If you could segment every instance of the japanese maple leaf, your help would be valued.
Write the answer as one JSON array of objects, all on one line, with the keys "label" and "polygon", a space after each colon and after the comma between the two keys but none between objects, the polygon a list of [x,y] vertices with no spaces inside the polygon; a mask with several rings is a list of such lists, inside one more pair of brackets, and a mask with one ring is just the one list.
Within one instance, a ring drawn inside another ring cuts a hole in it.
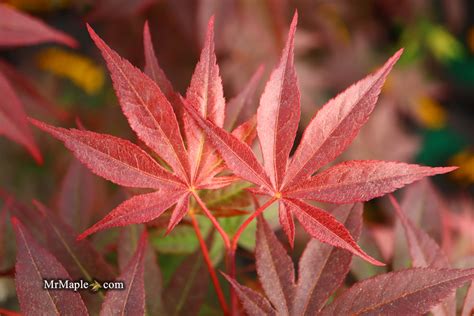
[{"label": "japanese maple leaf", "polygon": [[[193,107],[204,119],[208,119],[217,126],[222,127],[224,122],[225,102],[221,80],[214,51],[213,34],[214,21],[211,17],[204,46],[185,99],[175,92],[159,65],[152,47],[150,33],[145,24],[144,37],[146,64],[145,74],[121,57],[112,49],[88,26],[89,32],[102,54],[107,64],[120,105],[131,127],[142,141],[169,166],[171,170],[164,168],[145,151],[129,141],[112,136],[88,131],[55,127],[32,119],[33,124],[64,142],[80,161],[96,174],[117,184],[128,187],[155,189],[155,192],[135,196],[119,205],[104,218],[80,235],[80,239],[90,234],[107,228],[151,221],[159,216],[166,210],[175,205],[168,227],[168,233],[185,216],[191,195],[199,200],[196,190],[224,187],[236,180],[236,176],[217,176],[224,168],[223,160],[207,141],[204,134],[189,116],[183,116],[183,124],[187,142],[186,149],[180,130],[177,117],[172,107],[183,108],[183,101]],[[232,134],[243,142],[250,142],[254,139],[256,122],[254,117],[233,130]]]},{"label": "japanese maple leaf", "polygon": [[375,264],[381,264],[360,249],[345,227],[330,214],[323,210],[304,201],[309,200],[341,204],[367,201],[393,191],[407,184],[427,176],[449,172],[455,168],[433,168],[402,163],[371,160],[359,161],[348,161],[329,168],[313,176],[322,167],[337,158],[351,143],[373,110],[386,77],[401,54],[401,49],[377,71],[356,83],[330,101],[318,111],[309,124],[293,157],[288,159],[296,135],[300,114],[300,99],[293,59],[294,38],[297,21],[296,12],[289,31],[288,38],[279,63],[272,73],[261,98],[257,114],[257,131],[264,162],[262,166],[249,146],[201,115],[194,107],[185,104],[187,110],[201,127],[225,161],[227,166],[238,176],[258,186],[254,191],[272,197],[264,206],[279,201],[279,216],[280,222],[292,245],[294,238],[294,215],[312,237],[329,244],[346,249]]},{"label": "japanese maple leaf", "polygon": [[[352,254],[348,251],[323,244],[313,239],[307,245],[299,261],[298,278],[296,279],[293,261],[263,218],[259,218],[257,226],[256,267],[259,279],[266,296],[238,283],[235,279],[225,275],[236,291],[247,314],[252,316],[271,315],[421,315],[429,311],[443,299],[451,295],[452,291],[474,278],[474,269],[461,270],[431,267],[406,269],[379,275],[355,284],[328,304],[328,300],[344,281],[351,264]],[[333,211],[334,216],[346,223],[353,236],[357,239],[362,226],[362,205],[359,204],[340,206]]]}]

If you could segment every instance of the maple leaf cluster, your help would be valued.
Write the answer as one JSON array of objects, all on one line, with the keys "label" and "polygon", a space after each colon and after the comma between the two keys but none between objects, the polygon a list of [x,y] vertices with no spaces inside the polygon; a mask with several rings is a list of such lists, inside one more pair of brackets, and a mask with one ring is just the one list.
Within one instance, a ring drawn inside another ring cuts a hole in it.
[{"label": "maple leaf cluster", "polygon": [[[267,298],[227,276],[229,281],[236,290],[248,315],[389,315],[423,315],[431,310],[436,315],[455,315],[456,308],[453,290],[474,278],[474,269],[459,270],[450,268],[445,256],[436,243],[425,233],[412,223],[398,206],[397,202],[392,198],[407,235],[414,267],[380,275],[358,282],[338,296],[335,300],[327,304],[327,300],[341,285],[349,271],[352,256],[349,252],[322,244],[313,239],[307,245],[299,262],[298,280],[295,280],[293,262],[264,219],[259,218],[257,232],[256,263],[257,272]],[[362,204],[358,204],[340,206],[333,211],[333,215],[346,224],[355,239],[359,236],[362,224]],[[466,296],[463,315],[468,315],[472,304],[470,295]]]},{"label": "maple leaf cluster", "polygon": [[[64,142],[77,158],[96,174],[122,186],[155,189],[155,192],[134,196],[117,207],[99,222],[81,234],[79,238],[107,228],[147,222],[158,217],[169,208],[175,205],[168,227],[169,232],[182,220],[188,210],[190,195],[200,201],[196,189],[215,189],[226,186],[238,177],[256,185],[252,192],[271,197],[270,202],[278,201],[280,222],[292,245],[294,238],[294,215],[312,237],[337,247],[343,248],[375,264],[383,264],[369,256],[359,247],[345,227],[328,212],[304,201],[309,200],[341,204],[367,201],[383,195],[424,177],[453,171],[455,167],[433,168],[396,162],[374,161],[348,161],[331,167],[313,176],[321,167],[336,159],[350,144],[373,111],[385,79],[401,54],[401,49],[377,71],[356,83],[331,100],[318,111],[307,127],[300,143],[290,160],[289,156],[297,132],[300,115],[300,99],[293,59],[293,51],[297,20],[295,13],[280,61],[267,82],[256,117],[256,129],[264,162],[260,164],[249,144],[253,141],[254,117],[238,127],[231,133],[223,129],[225,114],[225,101],[214,50],[213,35],[214,19],[210,20],[205,43],[185,97],[175,92],[160,67],[152,47],[148,26],[144,30],[146,66],[145,74],[125,60],[103,42],[89,26],[89,31],[107,63],[121,107],[131,127],[142,141],[172,169],[166,169],[141,148],[128,141],[111,136],[87,131],[54,127],[35,120],[31,122]],[[225,165],[236,176],[219,176]],[[175,110],[181,118],[186,144],[183,139]]]},{"label": "maple leaf cluster", "polygon": [[[106,44],[88,24],[88,31],[106,62],[121,109],[140,144],[110,135],[85,130],[79,122],[79,129],[58,127],[30,118],[32,124],[63,142],[81,163],[95,174],[120,186],[137,189],[140,193],[122,202],[103,218],[77,236],[74,228],[85,228],[71,219],[68,202],[80,187],[72,182],[81,174],[80,166],[74,162],[65,177],[58,214],[36,200],[34,209],[22,204],[1,188],[0,195],[5,202],[0,212],[0,239],[5,229],[7,210],[11,215],[17,250],[14,272],[18,301],[24,314],[105,315],[187,315],[189,306],[200,306],[206,297],[209,280],[213,283],[223,314],[230,315],[337,315],[355,314],[420,315],[431,311],[435,315],[456,315],[455,289],[474,279],[474,269],[454,269],[441,245],[404,212],[415,208],[412,202],[400,206],[394,196],[389,196],[408,246],[410,267],[359,281],[342,291],[344,281],[349,274],[354,254],[373,266],[385,265],[361,249],[357,242],[362,231],[363,202],[388,194],[423,178],[452,171],[457,167],[429,167],[392,161],[364,160],[336,161],[354,140],[373,112],[385,81],[404,50],[399,50],[379,68],[330,100],[313,116],[295,147],[301,113],[300,94],[294,59],[294,46],[298,16],[295,12],[278,64],[271,73],[261,96],[257,113],[235,128],[240,112],[250,104],[263,72],[259,67],[241,93],[226,102],[214,45],[214,17],[209,21],[201,53],[185,95],[178,93],[160,66],[154,50],[148,22],[143,29],[145,64],[143,71],[133,65]],[[47,103],[8,65],[0,61],[0,91],[4,92],[6,102],[0,102],[0,132],[28,149],[38,162],[42,156],[33,140],[21,102],[12,84],[18,83],[40,102]],[[175,270],[165,287],[154,249],[149,242],[147,223],[163,218],[168,210],[167,235],[184,221],[193,227],[199,244]],[[0,3],[0,46],[30,45],[50,41],[75,46],[74,39]],[[253,220],[257,220],[255,255],[256,270],[261,287],[261,292],[237,282],[235,258],[239,237]],[[231,234],[222,228],[223,222],[217,219],[219,211],[229,217],[247,214],[247,210],[229,209],[225,203],[212,202],[212,197],[224,195],[229,188],[240,183],[255,207]],[[262,214],[273,204],[278,205],[278,220],[293,250],[297,223],[311,236],[299,261],[297,274],[291,257]],[[114,227],[121,227],[116,249],[119,273],[93,246],[87,236]],[[43,281],[51,279],[85,279],[98,293],[49,290],[42,289]],[[213,266],[223,257],[226,261],[227,273],[223,275],[230,284],[229,307]],[[99,280],[125,282],[126,290],[102,292]],[[464,299],[463,316],[474,310],[474,282]],[[386,247],[383,258],[396,264],[398,240],[391,247]],[[428,207],[441,209],[442,200],[430,190]],[[216,260],[208,253],[211,245],[216,245],[222,256]],[[209,220],[213,227],[202,235],[202,220]],[[198,208],[207,218],[195,219]],[[79,209],[91,217],[90,206]],[[469,229],[451,224],[447,229]],[[88,193],[77,192],[79,198],[87,198]],[[383,235],[374,228],[374,237]],[[15,314],[0,308],[0,313]],[[221,237],[220,244],[215,241],[214,236]],[[0,248],[0,258],[7,252]],[[326,204],[338,204],[334,209]]]}]

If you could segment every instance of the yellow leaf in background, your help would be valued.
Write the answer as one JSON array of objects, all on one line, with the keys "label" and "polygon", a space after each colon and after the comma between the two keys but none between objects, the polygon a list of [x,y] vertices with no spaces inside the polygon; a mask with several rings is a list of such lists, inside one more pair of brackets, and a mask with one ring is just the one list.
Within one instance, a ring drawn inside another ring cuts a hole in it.
[{"label": "yellow leaf in background", "polygon": [[19,10],[33,12],[48,12],[66,8],[70,2],[69,0],[7,0],[3,2],[14,7]]},{"label": "yellow leaf in background", "polygon": [[465,150],[455,155],[449,162],[460,168],[451,173],[451,177],[458,181],[471,184],[474,183],[474,153],[469,150]]},{"label": "yellow leaf in background", "polygon": [[88,57],[59,48],[48,48],[41,51],[37,56],[37,63],[39,68],[49,72],[57,76],[69,79],[76,85],[82,89],[88,94],[94,94],[101,90],[104,84],[104,73],[103,69]]},{"label": "yellow leaf in background", "polygon": [[430,28],[427,34],[426,43],[431,52],[438,60],[446,62],[462,58],[464,54],[464,50],[462,45],[454,36],[441,26],[435,26]]},{"label": "yellow leaf in background", "polygon": [[430,129],[440,129],[446,125],[446,112],[440,104],[435,100],[431,98],[427,97],[421,97],[416,104],[417,104],[416,113],[418,118],[422,125]]}]

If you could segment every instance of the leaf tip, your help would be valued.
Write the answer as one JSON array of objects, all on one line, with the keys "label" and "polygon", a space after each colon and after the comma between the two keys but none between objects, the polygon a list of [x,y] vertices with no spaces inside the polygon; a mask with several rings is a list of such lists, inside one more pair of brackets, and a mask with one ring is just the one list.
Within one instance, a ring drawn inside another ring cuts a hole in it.
[{"label": "leaf tip", "polygon": [[151,41],[151,36],[150,32],[149,23],[147,19],[144,24],[143,32],[143,36],[145,43],[149,41]]},{"label": "leaf tip", "polygon": [[83,240],[84,239],[96,231],[95,226],[92,226],[76,237],[76,240],[79,241]]},{"label": "leaf tip", "polygon": [[298,11],[296,8],[295,10],[292,21],[291,26],[290,28],[293,29],[295,29],[298,21]]},{"label": "leaf tip", "polygon": [[42,156],[40,151],[36,145],[32,145],[30,149],[29,147],[28,150],[37,164],[40,165],[42,165],[44,162],[44,160]]}]

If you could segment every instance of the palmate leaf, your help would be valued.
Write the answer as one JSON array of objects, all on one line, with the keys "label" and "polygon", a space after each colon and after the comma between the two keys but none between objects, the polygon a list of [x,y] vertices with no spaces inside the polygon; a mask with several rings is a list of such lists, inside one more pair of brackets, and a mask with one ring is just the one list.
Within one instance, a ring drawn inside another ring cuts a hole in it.
[{"label": "palmate leaf", "polygon": [[47,290],[43,289],[43,280],[58,279],[62,279],[71,280],[70,276],[64,268],[51,253],[39,245],[17,218],[12,218],[12,222],[14,227],[17,246],[17,262],[15,267],[16,273],[15,281],[17,289],[17,293],[22,312],[27,315],[53,314],[76,315],[89,315],[79,293],[71,291],[59,290]]},{"label": "palmate leaf", "polygon": [[172,167],[176,174],[185,179],[189,173],[189,167],[185,148],[180,134],[177,120],[171,105],[154,81],[121,57],[104,43],[92,29],[89,25],[88,27],[89,33],[101,51],[110,72],[116,93],[123,111],[131,127],[144,142]]},{"label": "palmate leaf", "polygon": [[332,303],[322,310],[322,315],[421,315],[427,312],[450,294],[457,288],[461,286],[468,281],[474,279],[474,269],[463,270],[449,269],[421,268],[413,268],[380,275],[357,283],[339,297]]},{"label": "palmate leaf", "polygon": [[[156,189],[156,192],[135,196],[121,204],[104,218],[79,236],[80,240],[90,234],[107,228],[151,221],[175,205],[168,227],[168,233],[181,221],[188,211],[190,196],[196,194],[197,189],[217,189],[228,185],[239,179],[235,176],[219,176],[225,165],[215,150],[206,140],[204,135],[189,116],[183,115],[184,133],[187,137],[187,149],[184,144],[177,115],[184,110],[183,101],[198,109],[203,116],[222,126],[224,118],[225,102],[222,92],[222,85],[214,51],[213,36],[213,18],[209,23],[208,35],[198,64],[192,78],[190,87],[185,99],[175,92],[166,76],[159,66],[151,41],[150,32],[146,23],[144,30],[144,39],[146,63],[145,70],[149,77],[120,56],[112,49],[88,26],[91,37],[101,51],[111,75],[113,83],[120,105],[131,127],[143,142],[171,167],[171,171],[164,168],[147,153],[136,145],[128,141],[108,135],[79,130],[59,128],[31,119],[32,124],[63,141],[79,160],[96,174],[119,185],[130,187]],[[233,135],[246,144],[252,142],[255,136],[256,120],[252,118],[232,131]]]},{"label": "palmate leaf", "polygon": [[[229,276],[225,276],[237,292],[247,313],[251,315],[313,315],[323,307],[325,302],[334,290],[341,284],[349,270],[352,254],[345,250],[331,247],[330,245],[322,244],[315,240],[309,242],[300,260],[298,282],[295,281],[295,273],[292,260],[263,217],[259,217],[257,226],[256,265],[258,276],[266,295],[268,299],[248,288],[239,284]],[[336,208],[333,212],[342,223],[346,223],[356,239],[359,235],[362,223],[362,207],[360,203],[355,205],[346,205]]]},{"label": "palmate leaf", "polygon": [[[260,219],[257,236],[256,258],[258,275],[268,299],[248,288],[239,284],[227,275],[226,277],[235,289],[246,312],[250,315],[392,315],[423,315],[451,294],[454,290],[470,280],[474,279],[474,269],[463,270],[430,268],[414,268],[383,274],[357,283],[339,296],[330,304],[323,308],[330,295],[340,286],[349,270],[352,254],[348,251],[321,244],[314,240],[309,242],[300,260],[298,282],[294,282],[293,264],[273,232]],[[362,210],[360,205],[344,205],[334,209],[333,214],[351,230],[356,238],[360,231],[362,223]]]},{"label": "palmate leaf", "polygon": [[195,108],[185,104],[187,111],[207,135],[209,140],[219,152],[227,165],[236,175],[256,185],[255,190],[260,194],[265,194],[280,202],[280,222],[292,245],[294,238],[293,213],[311,236],[324,242],[347,249],[374,264],[382,264],[364,253],[357,245],[347,230],[331,216],[324,211],[313,207],[301,200],[307,199],[340,204],[366,201],[393,191],[407,184],[428,176],[445,173],[455,168],[432,168],[393,162],[369,161],[352,161],[337,165],[312,177],[313,173],[340,155],[352,141],[368,118],[375,105],[386,77],[401,54],[401,50],[388,60],[380,69],[353,85],[326,104],[315,116],[307,128],[295,153],[288,163],[288,156],[294,140],[299,117],[299,95],[293,63],[293,43],[296,26],[297,14],[295,14],[281,59],[267,83],[257,114],[257,129],[264,160],[262,167],[251,148],[210,120],[203,118]]},{"label": "palmate leaf", "polygon": [[144,279],[145,253],[148,243],[148,236],[145,230],[141,235],[141,236],[135,253],[117,280],[125,283],[125,290],[113,290],[107,292],[100,314],[104,316],[113,315],[145,315],[145,290]]}]

